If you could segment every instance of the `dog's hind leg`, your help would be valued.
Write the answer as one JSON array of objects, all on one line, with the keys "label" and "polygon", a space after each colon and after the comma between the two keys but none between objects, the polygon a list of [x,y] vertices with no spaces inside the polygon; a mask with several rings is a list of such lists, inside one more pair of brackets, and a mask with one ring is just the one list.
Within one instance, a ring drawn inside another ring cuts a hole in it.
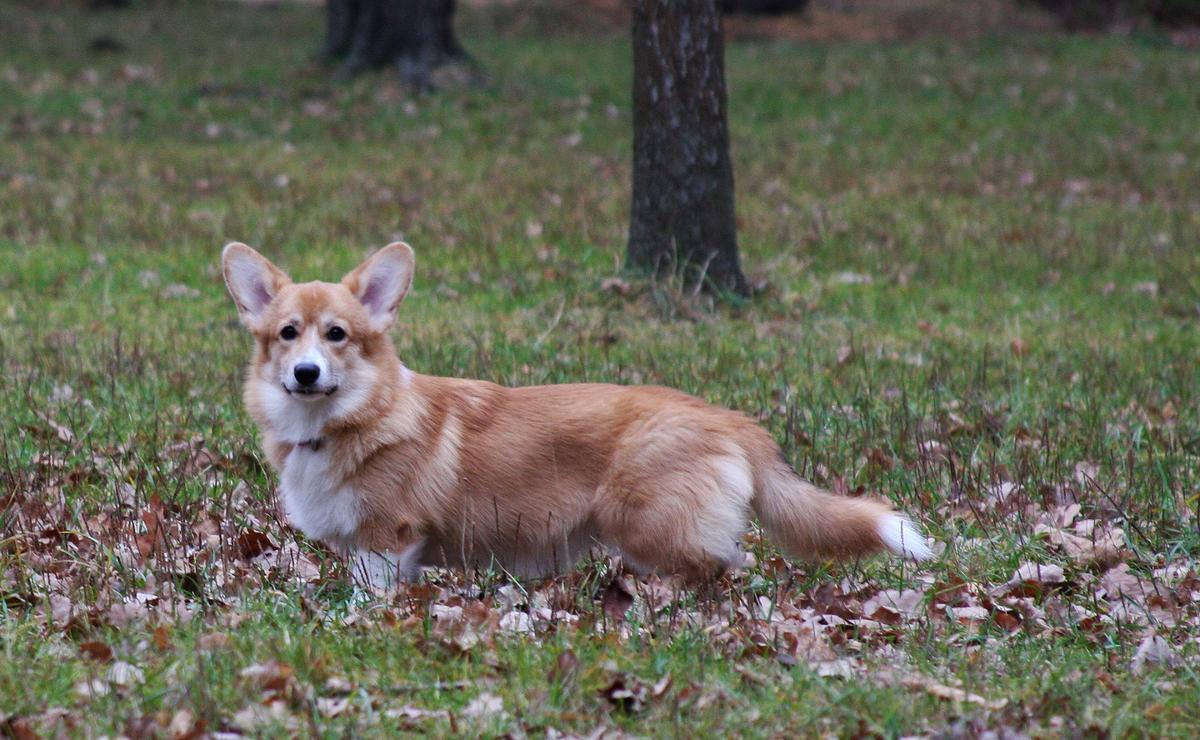
[{"label": "dog's hind leg", "polygon": [[602,540],[622,553],[635,570],[663,575],[678,574],[691,581],[708,581],[741,563],[740,538],[746,526],[753,487],[750,471],[743,456],[733,452],[690,461],[679,459],[667,460],[655,471],[642,464],[634,469],[617,470],[609,482],[596,518]]}]

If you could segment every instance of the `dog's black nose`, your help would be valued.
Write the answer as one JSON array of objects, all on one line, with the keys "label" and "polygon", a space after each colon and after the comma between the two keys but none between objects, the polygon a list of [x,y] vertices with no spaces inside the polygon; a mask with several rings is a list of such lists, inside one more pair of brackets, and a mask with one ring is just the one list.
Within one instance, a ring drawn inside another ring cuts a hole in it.
[{"label": "dog's black nose", "polygon": [[303,386],[309,386],[316,382],[320,374],[320,369],[316,364],[308,363],[299,363],[294,368],[294,378]]}]

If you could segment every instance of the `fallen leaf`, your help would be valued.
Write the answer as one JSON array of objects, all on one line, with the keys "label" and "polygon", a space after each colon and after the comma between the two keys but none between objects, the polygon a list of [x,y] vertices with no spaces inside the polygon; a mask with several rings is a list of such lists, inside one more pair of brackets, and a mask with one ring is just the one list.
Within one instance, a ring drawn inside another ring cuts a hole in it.
[{"label": "fallen leaf", "polygon": [[351,700],[347,697],[334,698],[326,697],[318,697],[315,702],[317,710],[320,714],[326,717],[337,717],[345,713],[351,709]]},{"label": "fallen leaf", "polygon": [[668,691],[672,684],[672,675],[668,673],[661,678],[651,687],[650,692],[652,698],[660,698]]},{"label": "fallen leaf", "polygon": [[630,677],[622,676],[617,676],[610,684],[600,691],[601,695],[615,707],[620,709],[627,714],[639,712],[643,708],[646,691],[645,686],[639,681]]},{"label": "fallen leaf", "polygon": [[291,730],[299,727],[296,718],[289,713],[285,701],[275,700],[264,704],[255,703],[249,705],[235,714],[233,718],[234,724],[241,729],[249,731],[275,724],[282,724]]},{"label": "fallen leaf", "polygon": [[1122,563],[1105,572],[1101,577],[1100,584],[1109,599],[1113,600],[1125,597],[1137,601],[1141,601],[1149,594],[1153,594],[1155,589],[1151,586],[1147,586],[1145,582],[1130,571],[1128,564]]},{"label": "fallen leaf", "polygon": [[1014,573],[1008,582],[993,590],[993,595],[1012,593],[1023,596],[1029,596],[1041,593],[1049,587],[1066,582],[1063,567],[1051,564],[1029,563],[1023,563]]},{"label": "fallen leaf", "polygon": [[837,284],[848,285],[869,284],[873,282],[873,278],[871,275],[846,271],[834,273],[831,277],[831,282]]},{"label": "fallen leaf", "polygon": [[99,662],[106,663],[113,659],[113,652],[110,646],[101,641],[86,641],[79,645],[80,650],[88,657]]},{"label": "fallen leaf", "polygon": [[102,697],[108,694],[110,690],[107,684],[102,680],[98,678],[95,678],[77,683],[74,687],[74,692],[79,698],[87,700]]},{"label": "fallen leaf", "polygon": [[968,692],[960,688],[946,685],[925,676],[911,675],[903,678],[900,683],[909,688],[914,688],[923,690],[935,697],[950,701],[973,704],[992,710],[998,710],[1004,708],[1008,703],[1006,699],[990,700],[980,695]]},{"label": "fallen leaf", "polygon": [[126,688],[140,684],[144,681],[144,674],[141,669],[127,662],[122,661],[118,661],[110,667],[107,675],[108,681],[114,685]]},{"label": "fallen leaf", "polygon": [[255,529],[245,529],[238,535],[237,544],[240,557],[247,560],[252,559],[267,551],[275,549],[275,546],[267,534]]},{"label": "fallen leaf", "polygon": [[631,290],[630,284],[626,281],[618,277],[608,277],[601,281],[600,289],[605,292],[608,292],[623,296],[628,295]]},{"label": "fallen leaf", "polygon": [[30,717],[24,717],[12,716],[6,718],[0,719],[0,736],[13,738],[15,740],[40,740],[41,736],[34,727],[34,720]]},{"label": "fallen leaf", "polygon": [[[197,646],[202,650],[211,651],[226,647],[232,642],[228,634],[217,632],[201,635],[197,640]],[[245,670],[242,674],[245,675]]]},{"label": "fallen leaf", "polygon": [[628,592],[621,580],[618,578],[613,580],[605,590],[602,597],[602,608],[604,613],[610,621],[618,624],[625,621],[626,614],[634,601],[632,594]]},{"label": "fallen leaf", "polygon": [[855,677],[855,662],[849,659],[841,658],[842,659],[827,660],[816,662],[809,665],[815,669],[818,676],[824,677],[851,678]]},{"label": "fallen leaf", "polygon": [[445,710],[428,710],[421,708],[407,705],[402,707],[388,709],[383,712],[383,716],[392,719],[403,719],[413,721],[419,720],[440,719],[450,719],[449,713]]},{"label": "fallen leaf", "polygon": [[175,712],[166,728],[167,736],[174,740],[192,740],[203,736],[206,724],[203,719],[197,721],[191,711],[185,708]]},{"label": "fallen leaf", "polygon": [[887,590],[881,591],[863,603],[863,614],[869,618],[886,623],[895,623],[904,620],[910,620],[920,617],[924,612],[924,604],[925,592],[913,589]]},{"label": "fallen leaf", "polygon": [[501,631],[513,633],[530,633],[534,632],[534,628],[532,619],[528,613],[518,610],[514,610],[504,614],[500,619],[499,623],[499,627]]},{"label": "fallen leaf", "polygon": [[463,713],[464,716],[477,719],[487,716],[498,716],[504,713],[502,698],[489,692],[483,692],[474,699],[464,708]]},{"label": "fallen leaf", "polygon": [[947,616],[960,623],[983,622],[989,620],[991,616],[991,612],[986,607],[975,605],[970,606],[952,607],[948,607],[945,609]]},{"label": "fallen leaf", "polygon": [[273,661],[252,665],[243,669],[240,673],[241,677],[250,680],[263,690],[268,691],[280,691],[286,687],[293,674],[293,670],[290,666]]},{"label": "fallen leaf", "polygon": [[1125,543],[1124,530],[1113,528],[1091,527],[1090,536],[1083,536],[1078,533],[1078,524],[1076,531],[1054,528],[1040,523],[1034,530],[1035,535],[1045,536],[1048,542],[1056,546],[1075,561],[1086,566],[1096,565],[1101,567],[1110,566],[1120,561]]},{"label": "fallen leaf", "polygon": [[1145,638],[1139,646],[1131,662],[1131,671],[1135,674],[1139,674],[1145,671],[1148,666],[1163,667],[1169,667],[1178,663],[1178,657],[1169,643],[1159,635],[1150,635]]}]

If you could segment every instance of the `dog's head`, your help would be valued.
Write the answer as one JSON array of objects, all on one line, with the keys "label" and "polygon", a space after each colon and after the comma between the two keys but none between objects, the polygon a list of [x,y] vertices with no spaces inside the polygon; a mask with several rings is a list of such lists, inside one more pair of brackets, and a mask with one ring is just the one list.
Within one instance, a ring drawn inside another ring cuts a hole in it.
[{"label": "dog's head", "polygon": [[[225,280],[242,322],[256,338],[257,350],[248,379],[247,396],[256,400],[263,413],[278,426],[281,433],[303,439],[319,436],[319,424],[358,411],[370,398],[379,380],[380,363],[395,359],[387,333],[412,281],[414,258],[409,245],[398,242],[381,249],[337,283],[315,282],[297,284],[262,255],[240,242],[227,245],[221,255]],[[315,429],[307,429],[306,420],[319,422]]]}]

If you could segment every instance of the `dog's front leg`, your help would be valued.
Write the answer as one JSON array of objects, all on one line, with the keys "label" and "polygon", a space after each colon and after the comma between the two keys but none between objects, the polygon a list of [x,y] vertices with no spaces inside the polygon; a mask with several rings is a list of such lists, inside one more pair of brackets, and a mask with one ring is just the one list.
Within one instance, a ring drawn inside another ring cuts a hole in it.
[{"label": "dog's front leg", "polygon": [[390,551],[356,549],[351,556],[351,567],[356,588],[366,592],[377,594],[385,594],[404,582],[415,581],[420,575],[420,556],[425,541],[421,540],[408,545],[398,552]]}]

